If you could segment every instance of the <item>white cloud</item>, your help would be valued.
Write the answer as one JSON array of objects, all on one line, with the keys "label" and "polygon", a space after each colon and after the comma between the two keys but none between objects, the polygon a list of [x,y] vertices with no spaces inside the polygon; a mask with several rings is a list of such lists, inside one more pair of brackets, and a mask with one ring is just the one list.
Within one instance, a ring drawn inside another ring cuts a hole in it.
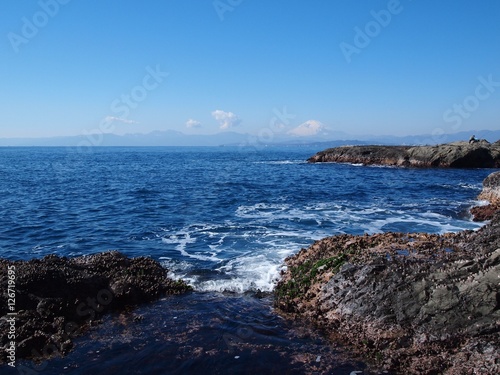
[{"label": "white cloud", "polygon": [[138,124],[138,122],[136,121],[120,118],[113,116],[106,116],[105,119],[106,122],[121,122],[127,124]]},{"label": "white cloud", "polygon": [[297,136],[311,136],[319,134],[325,131],[326,129],[324,123],[323,125],[320,121],[314,120],[309,120],[287,132],[289,134]]},{"label": "white cloud", "polygon": [[212,112],[212,116],[218,121],[220,125],[220,129],[228,129],[239,124],[241,121],[234,113],[230,112],[226,112],[222,110],[216,110]]},{"label": "white cloud", "polygon": [[185,124],[187,128],[198,128],[202,126],[201,122],[198,121],[190,118],[190,119],[187,120]]}]

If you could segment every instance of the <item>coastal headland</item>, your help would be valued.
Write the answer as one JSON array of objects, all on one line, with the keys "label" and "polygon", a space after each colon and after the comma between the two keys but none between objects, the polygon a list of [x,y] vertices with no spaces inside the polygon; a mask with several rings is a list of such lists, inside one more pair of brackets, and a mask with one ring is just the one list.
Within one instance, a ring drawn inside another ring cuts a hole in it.
[{"label": "coastal headland", "polygon": [[490,143],[484,140],[479,140],[475,142],[456,142],[432,146],[382,146],[378,145],[344,146],[332,148],[319,152],[308,159],[310,163],[328,162],[347,163],[367,165],[378,165],[423,168],[439,167],[444,168],[500,168],[500,141]]},{"label": "coastal headland", "polygon": [[[285,260],[287,268],[276,288],[276,308],[284,315],[292,319],[308,322],[337,343],[348,346],[376,369],[407,374],[500,374],[500,214],[498,210],[492,213],[491,221],[479,230],[439,235],[422,233],[385,233],[369,235],[338,235],[320,240]],[[500,198],[500,171],[486,178],[480,198],[489,200],[492,205],[497,205]]]}]

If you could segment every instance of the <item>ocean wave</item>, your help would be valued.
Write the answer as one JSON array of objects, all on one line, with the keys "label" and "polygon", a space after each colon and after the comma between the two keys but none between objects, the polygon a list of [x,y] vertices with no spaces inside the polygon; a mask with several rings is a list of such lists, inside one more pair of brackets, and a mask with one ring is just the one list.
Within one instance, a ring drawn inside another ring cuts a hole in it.
[{"label": "ocean wave", "polygon": [[307,164],[307,161],[303,160],[275,160],[273,161],[257,161],[253,163],[258,164],[277,165],[302,164]]},{"label": "ocean wave", "polygon": [[171,255],[172,259],[180,256],[183,262],[171,261],[167,266],[174,276],[186,280],[198,291],[227,292],[272,291],[286,257],[309,245],[314,241],[332,235],[345,233],[349,234],[378,233],[390,231],[401,232],[422,232],[441,233],[480,228],[482,224],[452,218],[448,215],[430,210],[423,211],[421,205],[411,202],[401,205],[396,204],[380,207],[376,205],[368,206],[361,204],[356,205],[347,202],[322,202],[294,206],[287,203],[266,203],[262,202],[250,205],[241,205],[236,208],[235,214],[238,219],[219,223],[198,223],[186,226],[176,231],[168,231],[162,235],[162,243],[172,247],[178,252]]}]

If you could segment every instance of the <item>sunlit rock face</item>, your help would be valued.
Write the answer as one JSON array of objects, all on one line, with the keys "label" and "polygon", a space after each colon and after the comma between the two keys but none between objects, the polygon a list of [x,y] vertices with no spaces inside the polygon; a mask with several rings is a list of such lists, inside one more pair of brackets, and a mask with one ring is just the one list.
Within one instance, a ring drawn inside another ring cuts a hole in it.
[{"label": "sunlit rock face", "polygon": [[365,357],[373,359],[373,366],[400,373],[418,374],[436,371],[453,374],[467,373],[481,367],[487,373],[497,373],[500,331],[500,311],[497,304],[500,299],[500,214],[496,215],[491,222],[476,232],[468,231],[440,235],[430,234],[385,233],[359,236],[351,235],[339,235],[323,239],[285,260],[287,268],[276,288],[276,307],[287,316],[312,323],[336,342],[351,347]]}]

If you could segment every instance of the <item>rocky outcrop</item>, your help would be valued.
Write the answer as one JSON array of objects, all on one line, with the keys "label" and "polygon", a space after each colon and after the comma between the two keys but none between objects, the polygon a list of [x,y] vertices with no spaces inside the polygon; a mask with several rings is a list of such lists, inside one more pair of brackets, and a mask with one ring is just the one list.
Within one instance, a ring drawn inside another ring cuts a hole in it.
[{"label": "rocky outcrop", "polygon": [[476,232],[467,231],[456,234],[439,235],[391,233],[359,236],[341,235],[323,239],[286,260],[287,269],[276,288],[276,306],[284,315],[312,323],[335,341],[351,347],[376,367],[403,374],[463,374],[467,373],[500,374],[500,216],[496,216],[490,223]]},{"label": "rocky outcrop", "polygon": [[483,182],[483,189],[481,193],[478,198],[481,199],[488,200],[491,204],[496,205],[500,205],[500,172],[496,172],[489,175]]},{"label": "rocky outcrop", "polygon": [[[3,287],[0,297],[0,309],[1,346],[5,349],[0,360],[8,362],[7,351],[12,341],[16,344],[16,358],[39,358],[66,354],[73,346],[73,339],[99,320],[102,315],[108,312],[123,309],[128,306],[150,301],[169,294],[179,294],[190,290],[189,286],[181,281],[175,281],[167,277],[166,270],[157,262],[147,257],[129,258],[115,251],[70,259],[53,255],[28,261],[11,261],[0,259],[0,282]],[[15,338],[9,337],[8,332],[14,333]],[[13,286],[10,290],[6,286]]]},{"label": "rocky outcrop", "polygon": [[462,168],[500,168],[500,142],[490,143],[483,140],[474,143],[462,142],[457,142],[433,146],[343,146],[329,149],[319,152],[307,160],[312,163],[323,162],[335,162],[368,165],[379,165],[422,168],[435,167]]},{"label": "rocky outcrop", "polygon": [[475,221],[482,221],[491,220],[497,211],[500,211],[500,172],[496,172],[489,175],[483,182],[483,191],[479,194],[478,199],[483,200],[489,201],[489,205],[477,206],[472,208],[471,213],[473,216]]}]

